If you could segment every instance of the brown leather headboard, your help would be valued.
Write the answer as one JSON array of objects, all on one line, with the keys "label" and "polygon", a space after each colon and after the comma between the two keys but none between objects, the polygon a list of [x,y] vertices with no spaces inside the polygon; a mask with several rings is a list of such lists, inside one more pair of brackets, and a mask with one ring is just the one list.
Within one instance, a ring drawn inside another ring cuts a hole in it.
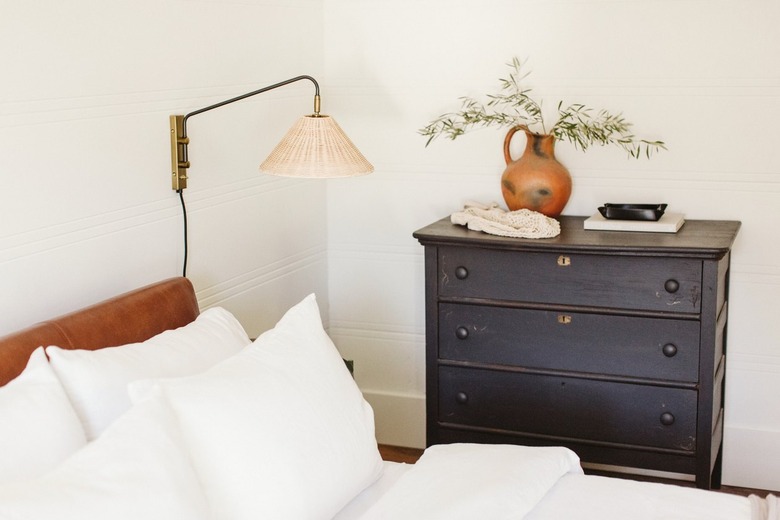
[{"label": "brown leather headboard", "polygon": [[176,277],[149,285],[68,314],[46,321],[23,330],[0,338],[0,387],[22,372],[31,354],[37,347],[54,345],[69,349],[95,349],[144,341],[161,332],[188,324],[198,316],[199,308],[192,284],[186,277]]}]

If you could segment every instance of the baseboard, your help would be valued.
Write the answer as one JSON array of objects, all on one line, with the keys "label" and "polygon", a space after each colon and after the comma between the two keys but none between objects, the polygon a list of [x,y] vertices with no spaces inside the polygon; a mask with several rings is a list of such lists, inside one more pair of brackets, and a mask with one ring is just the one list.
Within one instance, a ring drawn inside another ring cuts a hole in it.
[{"label": "baseboard", "polygon": [[372,407],[374,411],[376,428],[377,443],[388,445],[424,449],[425,445],[425,397],[402,394],[364,391],[363,395]]},{"label": "baseboard", "polygon": [[726,426],[725,430],[724,441],[723,474],[722,481],[724,485],[759,489],[780,492],[780,469],[777,464],[780,459],[780,431],[764,431]]}]

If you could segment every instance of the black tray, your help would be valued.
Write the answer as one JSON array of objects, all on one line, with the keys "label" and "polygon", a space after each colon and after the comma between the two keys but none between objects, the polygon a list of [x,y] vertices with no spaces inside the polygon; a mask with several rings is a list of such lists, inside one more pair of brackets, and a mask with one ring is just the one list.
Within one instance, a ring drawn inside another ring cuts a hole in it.
[{"label": "black tray", "polygon": [[615,220],[629,220],[656,221],[660,219],[668,204],[611,204],[607,203],[597,209],[604,218]]}]

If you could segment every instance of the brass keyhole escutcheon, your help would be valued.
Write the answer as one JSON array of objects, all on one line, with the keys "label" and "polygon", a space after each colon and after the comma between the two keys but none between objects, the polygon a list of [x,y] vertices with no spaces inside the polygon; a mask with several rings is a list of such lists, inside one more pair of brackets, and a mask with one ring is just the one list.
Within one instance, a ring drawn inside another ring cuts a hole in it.
[{"label": "brass keyhole escutcheon", "polygon": [[560,266],[564,267],[572,265],[571,264],[571,260],[569,256],[561,255],[560,255],[557,260],[557,265]]},{"label": "brass keyhole escutcheon", "polygon": [[564,315],[562,314],[557,316],[557,319],[558,323],[563,324],[570,324],[573,318],[569,315]]}]

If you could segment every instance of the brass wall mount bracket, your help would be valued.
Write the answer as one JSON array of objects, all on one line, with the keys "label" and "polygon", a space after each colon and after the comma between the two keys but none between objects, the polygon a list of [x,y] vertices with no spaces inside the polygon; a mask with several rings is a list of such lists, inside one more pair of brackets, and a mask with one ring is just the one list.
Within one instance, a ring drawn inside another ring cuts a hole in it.
[{"label": "brass wall mount bracket", "polygon": [[187,187],[187,169],[189,166],[187,145],[189,144],[189,138],[184,135],[184,115],[170,115],[171,152],[171,167],[172,189],[177,191],[181,191]]}]

